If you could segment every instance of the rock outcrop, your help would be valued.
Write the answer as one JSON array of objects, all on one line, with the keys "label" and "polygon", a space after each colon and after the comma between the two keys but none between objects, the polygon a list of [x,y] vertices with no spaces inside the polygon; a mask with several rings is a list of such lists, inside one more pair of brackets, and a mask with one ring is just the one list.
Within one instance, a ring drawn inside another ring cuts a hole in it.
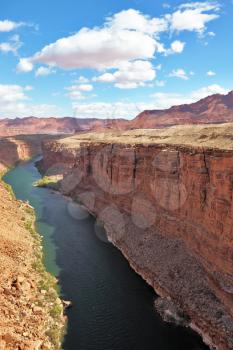
[{"label": "rock outcrop", "polygon": [[[174,309],[182,310],[191,327],[199,332],[209,345],[220,350],[233,350],[233,215],[233,143],[229,139],[230,130],[228,126],[212,127],[208,130],[197,126],[198,131],[191,136],[185,128],[182,134],[183,143],[175,144],[177,131],[164,131],[146,132],[140,131],[115,134],[87,134],[52,142],[45,142],[43,146],[43,164],[48,174],[63,173],[64,177],[61,183],[61,191],[82,203],[103,222],[109,239],[121,250],[131,265],[154,289],[164,299],[164,303],[156,302],[156,306],[159,311],[172,303],[171,310],[164,310],[167,315]],[[214,135],[221,135],[220,147],[211,147]],[[197,134],[201,143],[205,139],[202,147],[198,146]]]},{"label": "rock outcrop", "polygon": [[56,290],[56,279],[51,276],[45,271],[42,261],[42,252],[41,239],[34,229],[34,216],[33,211],[28,204],[14,199],[11,194],[8,187],[2,182],[0,182],[0,350],[56,350],[60,349],[61,341],[62,329],[64,325],[63,308],[62,302],[58,297]]}]

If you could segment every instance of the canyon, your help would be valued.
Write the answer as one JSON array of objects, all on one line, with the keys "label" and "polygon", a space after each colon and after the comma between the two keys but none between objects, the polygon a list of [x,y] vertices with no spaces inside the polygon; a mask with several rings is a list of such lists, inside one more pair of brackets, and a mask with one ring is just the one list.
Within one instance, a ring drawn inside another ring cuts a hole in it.
[{"label": "canyon", "polygon": [[[41,146],[43,141],[47,139],[53,139],[54,135],[41,134],[36,135],[20,135],[5,137],[0,137],[0,172],[4,172],[7,169],[15,165],[19,161],[24,161],[29,159],[41,153]],[[56,138],[60,138],[57,135]]]},{"label": "canyon", "polygon": [[60,185],[60,191],[82,204],[103,223],[110,241],[120,249],[134,270],[150,284],[161,298],[155,301],[155,306],[165,319],[169,318],[178,320],[194,329],[201,334],[204,340],[212,349],[227,350],[233,349],[233,284],[232,205],[233,147],[232,140],[233,124],[219,125],[175,127],[161,130],[140,130],[121,132],[108,132],[83,134],[43,143],[43,166],[47,176],[63,175]]},{"label": "canyon", "polygon": [[[190,105],[176,106],[164,111],[144,111],[132,121],[119,119],[113,120],[62,118],[28,118],[4,119],[0,121],[0,172],[4,172],[21,160],[26,160],[40,154],[44,155],[40,166],[48,178],[63,179],[58,181],[59,191],[84,206],[104,225],[109,239],[124,255],[133,269],[151,285],[160,297],[155,300],[155,308],[164,319],[188,326],[197,331],[211,348],[221,350],[233,350],[233,254],[232,235],[233,123],[233,91],[226,95],[214,95]],[[49,316],[50,310],[40,286],[41,274],[33,268],[33,256],[38,246],[25,227],[25,221],[30,219],[30,206],[26,203],[15,201],[1,182],[0,244],[1,256],[0,267],[2,279],[1,305],[0,348],[13,350],[17,345],[22,349],[52,349],[51,340],[44,332],[40,325],[45,325],[46,318],[52,328],[53,321]],[[21,320],[22,315],[21,305],[26,308],[27,316],[20,329],[13,320]],[[37,316],[33,315],[33,307],[37,308],[37,302],[45,305],[44,311],[37,309]],[[26,330],[27,326],[33,320],[35,328]],[[18,266],[19,270],[14,271],[13,265]]]}]

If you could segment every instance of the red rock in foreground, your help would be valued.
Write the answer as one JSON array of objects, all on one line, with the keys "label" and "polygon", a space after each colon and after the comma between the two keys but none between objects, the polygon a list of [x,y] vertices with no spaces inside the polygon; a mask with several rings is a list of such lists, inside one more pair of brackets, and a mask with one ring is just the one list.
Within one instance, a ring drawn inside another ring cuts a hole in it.
[{"label": "red rock in foreground", "polygon": [[[165,131],[148,133],[140,131],[117,134],[86,134],[53,142],[45,142],[43,147],[44,167],[51,173],[65,173],[60,190],[81,202],[104,223],[108,237],[123,253],[131,265],[155,290],[164,300],[164,306],[169,299],[191,319],[190,326],[201,334],[206,343],[220,350],[233,350],[233,216],[233,143],[228,138],[230,131],[229,126],[213,127],[209,130],[198,127],[199,140],[206,140],[202,147],[196,147],[198,141],[191,137],[185,138],[187,130],[183,132],[183,144],[176,144],[172,137],[162,144],[160,138],[165,139]],[[221,148],[211,148],[207,145],[213,141],[213,129],[215,136],[222,133],[223,141],[225,132],[226,145]]]}]

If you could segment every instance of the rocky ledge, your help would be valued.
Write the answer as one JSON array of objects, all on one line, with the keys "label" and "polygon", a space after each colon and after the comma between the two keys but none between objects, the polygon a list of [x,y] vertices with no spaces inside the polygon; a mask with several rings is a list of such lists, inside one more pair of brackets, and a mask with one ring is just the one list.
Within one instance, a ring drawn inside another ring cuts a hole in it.
[{"label": "rocky ledge", "polygon": [[61,338],[65,320],[63,314],[63,305],[56,292],[56,279],[45,271],[42,261],[42,250],[41,239],[34,229],[34,213],[32,208],[26,203],[14,199],[9,187],[0,181],[0,196],[1,200],[0,207],[0,350],[47,350],[51,349],[58,350],[61,346]]},{"label": "rocky ledge", "polygon": [[43,164],[48,176],[63,176],[60,186],[61,191],[82,203],[103,222],[109,239],[120,249],[131,265],[154,289],[163,298],[156,302],[156,307],[165,319],[169,318],[190,326],[201,334],[204,340],[212,349],[227,350],[233,349],[233,245],[232,240],[233,182],[233,158],[232,125],[202,127],[179,127],[163,130],[139,130],[120,133],[86,134],[75,136],[54,142],[45,142],[43,146]]}]

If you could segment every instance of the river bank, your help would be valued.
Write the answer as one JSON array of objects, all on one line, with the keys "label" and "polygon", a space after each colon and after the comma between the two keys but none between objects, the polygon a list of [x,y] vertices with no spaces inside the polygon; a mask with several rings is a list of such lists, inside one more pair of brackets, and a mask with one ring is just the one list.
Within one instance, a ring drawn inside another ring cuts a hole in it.
[{"label": "river bank", "polygon": [[41,236],[35,231],[35,215],[33,209],[28,203],[16,200],[13,194],[11,187],[0,180],[0,251],[0,284],[1,288],[0,299],[0,346],[1,350],[13,350],[17,349],[28,350],[41,349],[45,350],[52,349],[56,350],[61,348],[61,342],[65,319],[63,315],[63,307],[57,293],[56,279],[47,273],[43,264],[42,243]]}]

